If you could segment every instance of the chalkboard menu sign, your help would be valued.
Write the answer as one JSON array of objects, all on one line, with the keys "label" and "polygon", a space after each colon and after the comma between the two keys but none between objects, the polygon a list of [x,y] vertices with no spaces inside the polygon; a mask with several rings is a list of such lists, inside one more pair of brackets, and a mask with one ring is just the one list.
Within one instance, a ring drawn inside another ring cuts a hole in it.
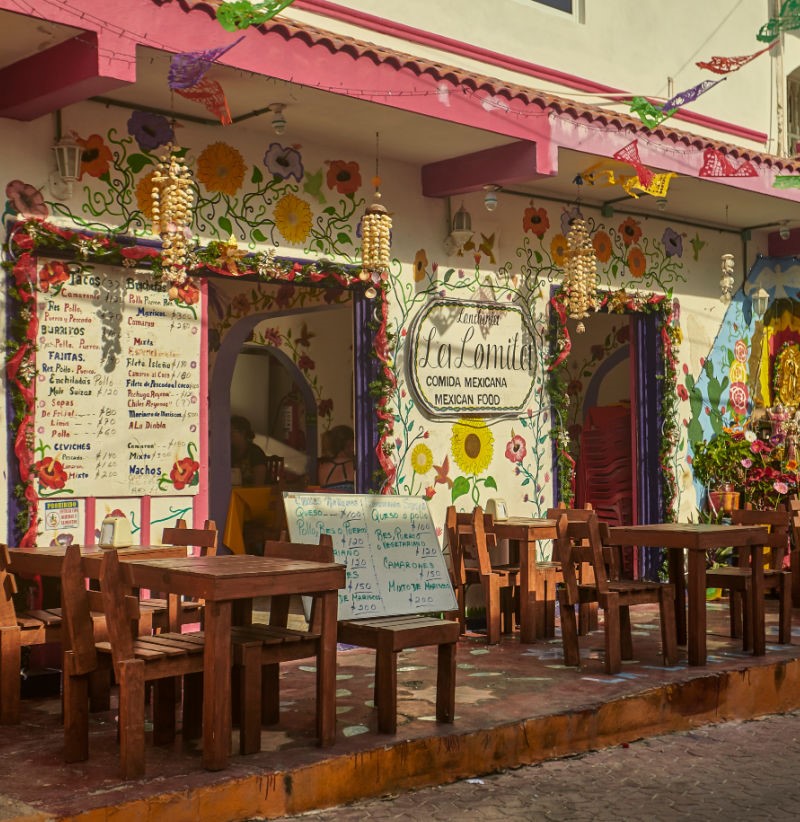
[{"label": "chalkboard menu sign", "polygon": [[171,303],[164,288],[146,275],[111,266],[69,266],[40,259],[41,269],[59,272],[49,283],[41,277],[37,299],[37,370],[35,410],[35,459],[49,462],[50,472],[39,472],[39,495],[89,497],[197,494],[199,403],[200,306]]},{"label": "chalkboard menu sign", "polygon": [[296,542],[318,544],[320,534],[330,534],[333,541],[335,560],[347,566],[347,586],[339,592],[338,617],[342,619],[456,610],[457,606],[444,557],[441,551],[426,500],[416,497],[336,494],[283,493],[290,538]]}]

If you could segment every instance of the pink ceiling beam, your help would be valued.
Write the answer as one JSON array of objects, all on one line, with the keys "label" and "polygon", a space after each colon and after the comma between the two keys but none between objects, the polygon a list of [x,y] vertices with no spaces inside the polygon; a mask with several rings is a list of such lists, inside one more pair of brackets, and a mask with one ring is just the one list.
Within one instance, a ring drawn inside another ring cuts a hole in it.
[{"label": "pink ceiling beam", "polygon": [[423,166],[421,174],[423,195],[429,197],[442,197],[475,191],[491,184],[505,187],[517,183],[527,182],[538,177],[551,176],[557,174],[557,157],[540,156],[535,142],[515,142],[433,163]]},{"label": "pink ceiling beam", "polygon": [[12,64],[0,70],[0,117],[27,121],[88,98],[134,82],[136,78],[135,45],[131,40],[116,38],[100,38],[96,32],[84,32],[76,37]]}]

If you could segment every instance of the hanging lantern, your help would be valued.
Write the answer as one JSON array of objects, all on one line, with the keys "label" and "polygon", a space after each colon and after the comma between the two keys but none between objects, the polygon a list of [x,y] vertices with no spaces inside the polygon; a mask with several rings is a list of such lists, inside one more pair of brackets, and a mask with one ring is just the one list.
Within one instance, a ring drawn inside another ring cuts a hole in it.
[{"label": "hanging lantern", "polygon": [[572,220],[567,239],[567,247],[562,286],[564,297],[564,304],[568,317],[578,320],[576,328],[577,333],[583,333],[586,325],[581,321],[597,308],[597,278],[596,273],[597,261],[593,245],[584,219],[580,214]]},{"label": "hanging lantern", "polygon": [[173,286],[169,296],[174,299],[172,292],[187,280],[186,262],[188,251],[188,240],[191,235],[193,192],[193,180],[190,170],[178,154],[178,148],[169,144],[165,155],[161,157],[152,179],[152,210],[153,232],[162,238],[162,279]]}]

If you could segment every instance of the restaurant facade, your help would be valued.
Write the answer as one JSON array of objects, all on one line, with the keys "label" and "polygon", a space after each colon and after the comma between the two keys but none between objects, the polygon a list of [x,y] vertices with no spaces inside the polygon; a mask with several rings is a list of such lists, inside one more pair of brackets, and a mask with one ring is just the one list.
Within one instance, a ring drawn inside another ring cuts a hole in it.
[{"label": "restaurant facade", "polygon": [[[270,20],[234,17],[217,2],[27,3],[0,3],[8,29],[2,114],[6,257],[4,329],[7,345],[4,539],[9,543],[96,542],[103,517],[119,511],[130,521],[136,542],[148,544],[174,519],[225,521],[231,492],[230,415],[247,415],[266,451],[283,454],[295,488],[315,487],[323,434],[335,425],[351,425],[356,433],[357,491],[426,497],[438,527],[449,504],[465,509],[500,499],[515,515],[540,516],[558,500],[590,501],[627,523],[691,518],[705,503],[706,489],[691,467],[696,445],[733,426],[787,438],[771,485],[778,495],[792,493],[794,410],[800,403],[797,253],[800,249],[800,175],[791,147],[791,66],[800,64],[800,51],[790,30],[766,42],[769,7],[736,11],[690,61],[677,45],[659,66],[642,49],[643,23],[625,19],[619,2],[600,12],[581,3],[495,3],[502,26],[452,19],[421,4],[350,3],[298,0]],[[619,428],[628,485],[594,490],[586,485],[581,442]],[[364,215],[380,202],[391,217],[389,264],[363,268]],[[167,248],[151,229],[168,203],[158,175],[168,175],[171,156],[194,194],[171,212]],[[55,164],[53,146],[77,145],[76,173]],[[698,31],[718,21],[718,12],[680,3],[695,15]],[[597,43],[629,45],[615,63]],[[201,76],[192,86],[178,69]]]}]

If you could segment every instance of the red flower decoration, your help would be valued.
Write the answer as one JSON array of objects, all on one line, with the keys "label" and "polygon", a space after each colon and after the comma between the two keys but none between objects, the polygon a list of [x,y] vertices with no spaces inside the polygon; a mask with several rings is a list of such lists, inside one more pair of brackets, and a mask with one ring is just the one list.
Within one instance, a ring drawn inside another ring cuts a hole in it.
[{"label": "red flower decoration", "polygon": [[318,401],[318,415],[321,417],[326,417],[331,416],[333,409],[333,400],[329,398]]},{"label": "red flower decoration", "polygon": [[43,265],[39,272],[39,286],[41,291],[45,292],[49,291],[51,286],[57,286],[65,282],[69,279],[69,274],[63,262],[52,261]]},{"label": "red flower decoration", "polygon": [[330,162],[326,178],[328,187],[336,190],[341,194],[354,194],[361,186],[361,179],[358,162],[347,162],[338,160]]},{"label": "red flower decoration", "polygon": [[532,233],[541,239],[550,227],[549,218],[545,209],[541,208],[537,209],[533,208],[528,208],[524,210],[523,222],[523,231]]},{"label": "red flower decoration", "polygon": [[176,490],[181,490],[191,484],[196,484],[197,480],[197,475],[200,465],[189,457],[186,457],[175,462],[170,472],[170,480]]},{"label": "red flower decoration", "polygon": [[181,286],[177,288],[178,297],[185,305],[192,305],[198,303],[200,298],[200,293],[199,289],[191,279],[187,279]]},{"label": "red flower decoration", "polygon": [[123,258],[134,260],[139,260],[152,258],[160,256],[160,252],[159,249],[136,245],[136,246],[121,248],[120,253]]},{"label": "red flower decoration", "polygon": [[729,391],[729,396],[733,411],[737,414],[742,415],[746,413],[748,398],[749,394],[747,385],[741,382],[735,382],[731,384]]},{"label": "red flower decoration", "polygon": [[642,230],[638,222],[630,216],[619,226],[619,231],[625,245],[630,246],[638,242],[642,235]]},{"label": "red flower decoration", "polygon": [[315,369],[315,363],[308,355],[304,354],[300,356],[297,362],[298,367],[303,371],[309,371]]},{"label": "red flower decoration", "polygon": [[680,399],[684,401],[688,400],[689,394],[687,389],[684,385],[680,384],[676,386],[677,393]]},{"label": "red flower decoration", "polygon": [[56,490],[63,488],[65,486],[68,476],[61,463],[50,456],[32,464],[32,470],[35,474],[40,484],[48,488]]},{"label": "red flower decoration", "polygon": [[747,345],[744,340],[738,339],[734,345],[734,355],[736,360],[742,363],[747,363],[748,355],[749,354]]},{"label": "red flower decoration", "polygon": [[520,463],[525,457],[527,453],[526,443],[523,437],[519,435],[513,435],[510,441],[507,443],[505,453],[506,458],[512,462]]}]

